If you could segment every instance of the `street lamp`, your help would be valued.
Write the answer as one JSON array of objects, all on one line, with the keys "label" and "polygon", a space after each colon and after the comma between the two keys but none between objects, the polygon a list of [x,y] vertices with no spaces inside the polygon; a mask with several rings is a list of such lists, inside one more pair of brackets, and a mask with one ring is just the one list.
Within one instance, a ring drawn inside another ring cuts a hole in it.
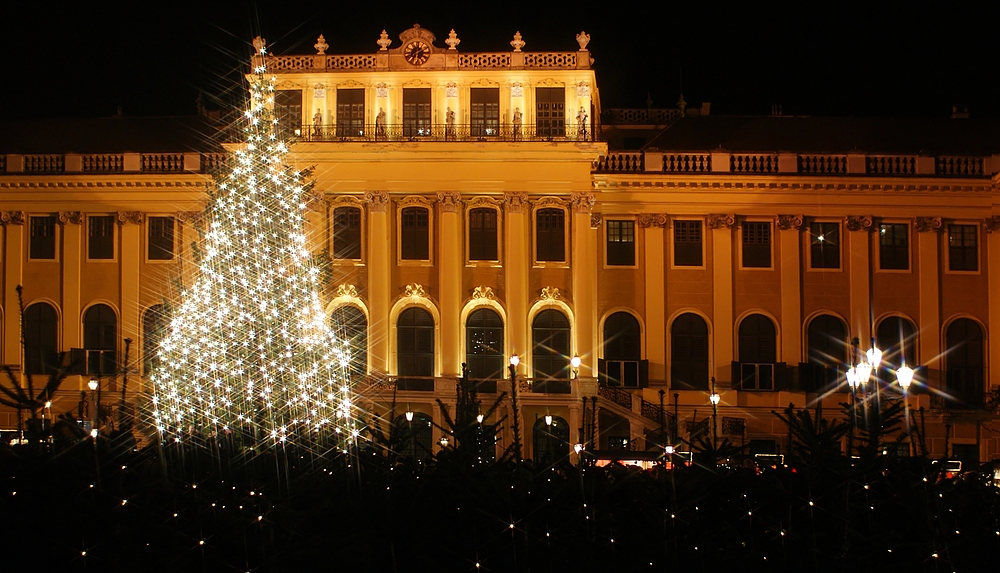
[{"label": "street lamp", "polygon": [[914,374],[914,370],[906,366],[905,360],[903,360],[900,367],[896,372],[897,382],[903,390],[905,395],[912,382]]},{"label": "street lamp", "polygon": [[713,375],[712,380],[712,392],[709,397],[713,410],[712,428],[713,434],[713,450],[717,445],[717,417],[718,405],[721,400],[721,396],[716,391],[716,381]]},{"label": "street lamp", "polygon": [[579,369],[581,364],[581,360],[578,355],[574,355],[570,361],[572,368],[573,379],[578,379],[579,375]]},{"label": "street lamp", "polygon": [[544,420],[547,426],[551,426],[553,421],[553,417],[551,414],[547,414],[544,416]]},{"label": "street lamp", "polygon": [[414,416],[414,412],[412,411],[408,411],[405,413],[405,417],[407,421],[408,422],[412,422]]},{"label": "street lamp", "polygon": [[94,412],[91,416],[92,437],[96,438],[96,430],[100,414],[99,410],[100,408],[100,387],[99,378],[93,377],[88,381],[88,386],[92,393],[95,393],[95,405]]}]

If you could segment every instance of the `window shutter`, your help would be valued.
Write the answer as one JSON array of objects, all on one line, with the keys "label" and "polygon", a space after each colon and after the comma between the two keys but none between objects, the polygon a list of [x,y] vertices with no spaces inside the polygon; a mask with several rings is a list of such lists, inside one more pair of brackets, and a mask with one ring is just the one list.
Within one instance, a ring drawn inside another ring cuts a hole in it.
[{"label": "window shutter", "polygon": [[732,385],[733,389],[742,390],[741,363],[734,360],[731,364],[731,369]]},{"label": "window shutter", "polygon": [[598,368],[599,384],[606,386],[608,385],[607,370],[607,361],[604,359],[598,359]]},{"label": "window shutter", "polygon": [[639,360],[639,388],[645,388],[649,387],[649,360]]}]

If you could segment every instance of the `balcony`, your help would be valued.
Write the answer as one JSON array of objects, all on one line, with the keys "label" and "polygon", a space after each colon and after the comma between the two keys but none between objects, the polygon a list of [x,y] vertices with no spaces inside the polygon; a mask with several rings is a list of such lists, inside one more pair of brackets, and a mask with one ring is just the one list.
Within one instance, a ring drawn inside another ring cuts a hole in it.
[{"label": "balcony", "polygon": [[563,127],[541,126],[533,124],[524,124],[517,126],[510,124],[442,124],[408,125],[393,124],[387,125],[366,124],[362,126],[345,126],[332,125],[304,125],[293,130],[289,135],[299,142],[488,142],[565,142],[598,141],[590,126],[567,125]]}]

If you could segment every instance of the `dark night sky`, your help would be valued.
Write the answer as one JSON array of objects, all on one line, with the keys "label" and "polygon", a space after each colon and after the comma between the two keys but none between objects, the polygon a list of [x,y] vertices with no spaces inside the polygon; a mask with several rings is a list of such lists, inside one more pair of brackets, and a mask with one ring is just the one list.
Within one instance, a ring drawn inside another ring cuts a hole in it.
[{"label": "dark night sky", "polygon": [[948,116],[953,103],[968,105],[974,116],[1000,116],[1000,40],[994,28],[999,10],[970,3],[915,1],[894,3],[744,2],[736,4],[683,2],[517,2],[499,12],[488,3],[327,1],[319,2],[80,2],[68,7],[31,0],[6,3],[0,10],[0,39],[8,78],[0,95],[0,119],[111,116],[120,105],[127,116],[193,114],[198,90],[216,100],[215,107],[238,104],[242,91],[239,74],[246,71],[250,37],[258,32],[267,38],[273,53],[315,53],[311,47],[319,33],[325,34],[331,53],[374,53],[379,32],[385,27],[398,48],[398,33],[417,22],[437,35],[439,48],[451,27],[457,29],[463,51],[507,51],[512,34],[520,29],[529,50],[576,50],[575,34],[583,29],[593,36],[590,44],[604,107],[642,107],[649,92],[656,107],[669,107],[677,100],[682,72],[685,99],[692,105],[711,100],[713,114],[767,114],[773,104],[781,104],[785,114],[841,115]]}]

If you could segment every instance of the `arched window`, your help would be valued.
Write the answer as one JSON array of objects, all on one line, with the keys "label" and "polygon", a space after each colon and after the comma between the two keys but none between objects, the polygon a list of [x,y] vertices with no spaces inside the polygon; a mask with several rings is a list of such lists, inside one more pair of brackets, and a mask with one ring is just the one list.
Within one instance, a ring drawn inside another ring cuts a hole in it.
[{"label": "arched window", "polygon": [[982,329],[974,320],[962,318],[951,323],[946,332],[946,382],[948,391],[955,400],[965,406],[981,407],[984,399],[984,350]]},{"label": "arched window", "polygon": [[547,424],[544,417],[539,418],[533,425],[533,459],[538,464],[552,465],[569,455],[570,449],[569,440],[570,434],[569,426],[565,419],[557,416],[551,416],[551,424]]},{"label": "arched window", "polygon": [[433,456],[432,431],[432,419],[429,415],[414,411],[412,421],[408,421],[405,416],[396,417],[394,423],[394,437],[397,441],[398,446],[397,455],[410,458],[416,461],[428,459]]},{"label": "arched window", "polygon": [[537,314],[532,325],[532,362],[534,378],[569,378],[570,331],[568,318],[561,312],[553,309],[547,309]]},{"label": "arched window", "polygon": [[739,372],[734,371],[734,383],[744,390],[775,390],[776,334],[774,324],[767,316],[755,314],[746,317],[739,325]]},{"label": "arched window", "polygon": [[[424,309],[413,307],[402,311],[397,321],[397,371],[398,375],[397,388],[401,390],[433,390],[434,362],[434,318]],[[423,377],[418,379],[409,377]]]},{"label": "arched window", "polygon": [[339,337],[347,343],[351,358],[349,368],[351,377],[367,375],[367,320],[363,312],[355,306],[345,305],[334,310],[331,316],[331,326]]},{"label": "arched window", "polygon": [[47,374],[55,372],[60,367],[58,351],[58,317],[55,309],[48,303],[40,302],[31,305],[25,310],[23,330],[24,336],[24,368],[26,374]]},{"label": "arched window", "polygon": [[112,308],[103,304],[96,304],[88,309],[84,315],[84,347],[86,351],[87,374],[96,375],[112,375],[117,373],[116,351],[117,345],[117,317]]},{"label": "arched window", "polygon": [[[912,322],[902,317],[888,317],[881,321],[876,328],[876,345],[883,351],[879,378],[885,382],[895,381],[895,370],[900,367],[904,359],[911,368],[917,367],[916,346],[916,329]],[[868,349],[867,341],[862,341],[859,351]]]},{"label": "arched window", "polygon": [[847,328],[841,319],[831,315],[818,315],[810,323],[807,331],[808,363],[800,371],[800,380],[807,391],[817,391],[827,388],[839,387],[839,383],[843,380],[844,364],[848,363],[848,351]]},{"label": "arched window", "polygon": [[504,325],[499,315],[493,310],[486,308],[480,308],[471,313],[467,318],[466,327],[466,362],[468,366],[470,378],[479,379],[498,379],[504,377]]},{"label": "arched window", "polygon": [[671,328],[671,387],[681,389],[690,389],[709,390],[708,336],[708,327],[704,320],[695,313],[686,313],[677,317],[674,321]]},{"label": "arched window", "polygon": [[603,338],[604,358],[598,362],[602,382],[610,386],[621,386],[635,388],[647,386],[648,374],[645,361],[641,360],[641,330],[638,320],[632,315],[626,312],[616,312],[609,316],[604,322]]},{"label": "arched window", "polygon": [[143,315],[142,324],[143,341],[142,345],[144,373],[149,376],[159,365],[159,349],[164,337],[167,333],[168,319],[163,305],[155,305],[146,310]]}]

